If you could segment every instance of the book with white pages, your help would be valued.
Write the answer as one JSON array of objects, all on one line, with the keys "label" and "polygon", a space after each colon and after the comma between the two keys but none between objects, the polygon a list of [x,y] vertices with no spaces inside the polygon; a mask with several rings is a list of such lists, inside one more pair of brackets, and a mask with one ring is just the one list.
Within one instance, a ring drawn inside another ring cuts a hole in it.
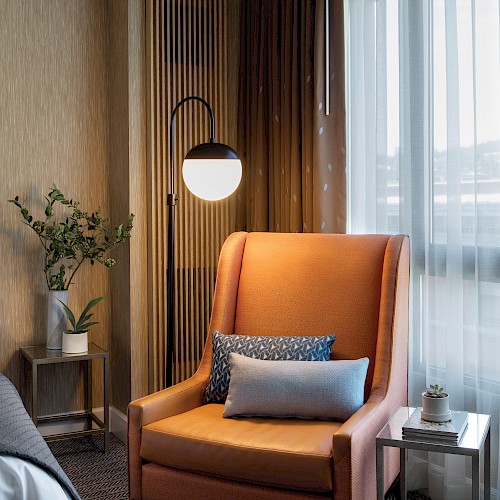
[{"label": "book with white pages", "polygon": [[403,426],[402,429],[403,437],[412,438],[420,437],[429,439],[430,438],[438,439],[443,441],[458,442],[464,434],[468,424],[468,412],[464,411],[450,411],[451,420],[447,422],[430,422],[426,421],[421,418],[421,412],[422,408],[418,407],[414,411]]}]

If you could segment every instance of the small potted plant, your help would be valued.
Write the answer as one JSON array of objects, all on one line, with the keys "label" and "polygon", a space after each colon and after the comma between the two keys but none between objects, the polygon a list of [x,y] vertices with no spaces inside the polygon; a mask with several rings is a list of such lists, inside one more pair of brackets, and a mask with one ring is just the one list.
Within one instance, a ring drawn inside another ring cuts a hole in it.
[{"label": "small potted plant", "polygon": [[89,321],[93,314],[89,314],[90,309],[103,300],[106,296],[102,296],[90,301],[81,313],[81,314],[77,321],[74,314],[64,302],[60,301],[65,314],[71,324],[72,328],[64,330],[62,337],[62,352],[67,353],[80,353],[88,351],[88,329],[99,322]]},{"label": "small potted plant", "polygon": [[443,390],[445,389],[437,384],[435,385],[430,385],[422,395],[422,408],[421,419],[432,422],[446,422],[451,420],[451,412],[449,408],[449,395]]}]

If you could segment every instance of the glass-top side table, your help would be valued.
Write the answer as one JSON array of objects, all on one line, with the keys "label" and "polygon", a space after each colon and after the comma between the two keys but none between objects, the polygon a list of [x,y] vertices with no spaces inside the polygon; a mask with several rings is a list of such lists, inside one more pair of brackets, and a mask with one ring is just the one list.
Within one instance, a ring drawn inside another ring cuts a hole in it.
[{"label": "glass-top side table", "polygon": [[480,496],[479,468],[480,464],[480,453],[484,451],[484,499],[489,500],[490,496],[490,415],[468,413],[468,426],[459,444],[450,444],[437,441],[411,438],[403,438],[402,428],[415,409],[414,407],[400,407],[389,421],[376,437],[377,496],[378,500],[384,500],[384,458],[383,447],[388,446],[400,448],[400,490],[402,499],[406,499],[406,450],[409,449],[472,456],[472,500],[478,500]]},{"label": "glass-top side table", "polygon": [[[100,434],[104,434],[104,452],[107,453],[109,448],[109,359],[108,352],[89,341],[88,351],[83,353],[71,354],[64,353],[59,350],[50,350],[43,346],[35,346],[21,347],[20,352],[23,358],[31,367],[31,377],[32,381],[30,399],[30,415],[33,421],[46,441],[50,441]],[[79,362],[84,374],[85,410],[63,414],[38,416],[38,365]],[[92,363],[93,359],[102,359],[104,367],[103,385],[104,389],[104,414],[103,421],[94,414],[92,400]],[[56,424],[64,424],[70,431],[61,431]]]}]

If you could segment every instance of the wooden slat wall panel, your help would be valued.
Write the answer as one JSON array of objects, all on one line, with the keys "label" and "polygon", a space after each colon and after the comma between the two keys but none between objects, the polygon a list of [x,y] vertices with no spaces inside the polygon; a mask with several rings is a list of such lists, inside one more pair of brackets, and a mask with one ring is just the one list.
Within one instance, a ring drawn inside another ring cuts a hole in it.
[{"label": "wooden slat wall panel", "polygon": [[[150,315],[150,326],[153,333],[150,345],[150,390],[157,390],[164,385],[166,245],[168,217],[166,207],[168,146],[167,141],[171,113],[177,102],[189,95],[197,95],[207,100],[215,113],[216,139],[235,147],[236,141],[235,127],[229,128],[229,123],[236,123],[237,93],[227,84],[237,82],[238,52],[233,45],[238,43],[238,9],[234,0],[149,0],[156,13],[153,33],[155,53],[151,55],[156,74],[152,75],[150,88],[152,107],[158,114],[149,121],[153,128],[150,139],[151,155],[150,199],[151,222],[150,241],[151,251],[150,274],[152,296]],[[180,199],[176,209],[175,259],[176,265],[175,336],[174,383],[184,380],[194,373],[199,363],[206,337],[214,287],[218,255],[225,239],[234,229],[234,201],[206,202],[191,195],[182,181],[181,165],[185,154],[194,146],[209,139],[209,120],[207,111],[199,102],[188,102],[177,112],[175,153],[176,181],[175,191]],[[161,29],[164,18],[166,22],[165,41]],[[231,58],[231,69],[228,68],[228,53]]]}]

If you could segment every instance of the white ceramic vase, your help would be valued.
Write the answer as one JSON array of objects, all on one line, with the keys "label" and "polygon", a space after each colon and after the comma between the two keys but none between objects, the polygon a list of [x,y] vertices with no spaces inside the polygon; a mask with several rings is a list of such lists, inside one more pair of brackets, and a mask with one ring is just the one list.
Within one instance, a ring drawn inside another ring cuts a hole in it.
[{"label": "white ceramic vase", "polygon": [[434,398],[426,396],[426,393],[422,393],[422,408],[421,419],[431,422],[446,422],[451,420],[451,412],[449,408],[449,396],[447,395],[444,397],[438,398]]},{"label": "white ceramic vase", "polygon": [[73,354],[87,352],[88,350],[88,331],[83,333],[73,334],[67,333],[63,333],[62,338],[62,353]]},{"label": "white ceramic vase", "polygon": [[47,301],[47,337],[46,348],[52,350],[61,350],[62,346],[62,336],[63,332],[66,328],[66,316],[59,300],[67,305],[68,301],[68,290],[64,290],[58,291],[49,289]]}]

